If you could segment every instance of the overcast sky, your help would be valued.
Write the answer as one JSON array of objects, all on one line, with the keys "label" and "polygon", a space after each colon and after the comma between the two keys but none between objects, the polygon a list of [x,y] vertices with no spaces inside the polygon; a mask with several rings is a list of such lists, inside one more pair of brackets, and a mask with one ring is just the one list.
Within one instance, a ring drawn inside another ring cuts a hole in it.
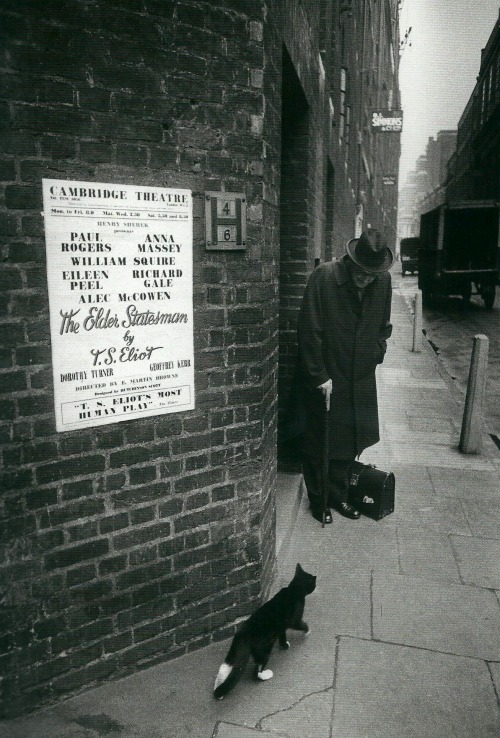
[{"label": "overcast sky", "polygon": [[428,136],[434,136],[440,129],[455,129],[473,90],[480,67],[481,50],[486,44],[498,17],[500,4],[497,0],[404,0],[400,16],[401,36],[412,26],[408,44],[402,54],[400,66],[400,82],[404,119],[400,168],[400,185],[404,184],[408,171],[412,170],[419,155],[425,152]]}]

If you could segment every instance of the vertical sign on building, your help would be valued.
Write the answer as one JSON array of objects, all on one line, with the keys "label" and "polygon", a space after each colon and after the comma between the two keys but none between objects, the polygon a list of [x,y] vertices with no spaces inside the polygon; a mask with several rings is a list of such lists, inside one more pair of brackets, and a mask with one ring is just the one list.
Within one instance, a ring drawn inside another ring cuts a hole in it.
[{"label": "vertical sign on building", "polygon": [[56,426],[58,432],[187,410],[194,408],[193,308],[192,293],[192,195],[191,190],[43,179],[43,192]]}]

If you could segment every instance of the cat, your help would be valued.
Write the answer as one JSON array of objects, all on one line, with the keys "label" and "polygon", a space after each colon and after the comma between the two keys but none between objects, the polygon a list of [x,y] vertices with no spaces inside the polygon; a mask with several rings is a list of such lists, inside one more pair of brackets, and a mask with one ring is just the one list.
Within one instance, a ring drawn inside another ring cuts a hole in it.
[{"label": "cat", "polygon": [[275,642],[278,638],[281,649],[288,649],[290,645],[286,637],[286,629],[290,628],[307,634],[310,632],[308,624],[302,620],[305,604],[305,597],[314,591],[316,584],[316,577],[306,572],[297,564],[294,576],[289,585],[283,588],[271,599],[255,611],[247,620],[242,623],[234,637],[225,661],[220,667],[214,684],[214,697],[220,700],[235,686],[241,677],[251,655],[256,665],[256,677],[264,681],[273,678],[273,671],[265,668]]}]

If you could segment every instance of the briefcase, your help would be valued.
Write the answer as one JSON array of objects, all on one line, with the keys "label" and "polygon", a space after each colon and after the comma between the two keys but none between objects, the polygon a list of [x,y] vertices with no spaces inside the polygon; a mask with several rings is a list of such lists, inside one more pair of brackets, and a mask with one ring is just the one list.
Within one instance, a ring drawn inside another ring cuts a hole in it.
[{"label": "briefcase", "polygon": [[380,520],[394,511],[395,499],[395,478],[393,473],[380,470],[374,466],[355,461],[351,467],[348,500],[354,506],[364,515],[376,520]]}]

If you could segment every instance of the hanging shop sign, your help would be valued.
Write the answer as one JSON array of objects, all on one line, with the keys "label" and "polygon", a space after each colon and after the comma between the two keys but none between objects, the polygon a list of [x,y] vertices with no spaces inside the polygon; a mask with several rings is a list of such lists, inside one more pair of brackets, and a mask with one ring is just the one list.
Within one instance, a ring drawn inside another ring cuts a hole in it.
[{"label": "hanging shop sign", "polygon": [[372,112],[372,119],[371,126],[373,132],[402,132],[403,118],[403,110],[379,110]]},{"label": "hanging shop sign", "polygon": [[384,186],[395,186],[396,184],[396,175],[382,175],[382,182]]},{"label": "hanging shop sign", "polygon": [[192,271],[192,194],[190,190],[140,186],[43,179],[43,193],[56,427],[59,432],[187,410],[194,408],[194,381]]}]

